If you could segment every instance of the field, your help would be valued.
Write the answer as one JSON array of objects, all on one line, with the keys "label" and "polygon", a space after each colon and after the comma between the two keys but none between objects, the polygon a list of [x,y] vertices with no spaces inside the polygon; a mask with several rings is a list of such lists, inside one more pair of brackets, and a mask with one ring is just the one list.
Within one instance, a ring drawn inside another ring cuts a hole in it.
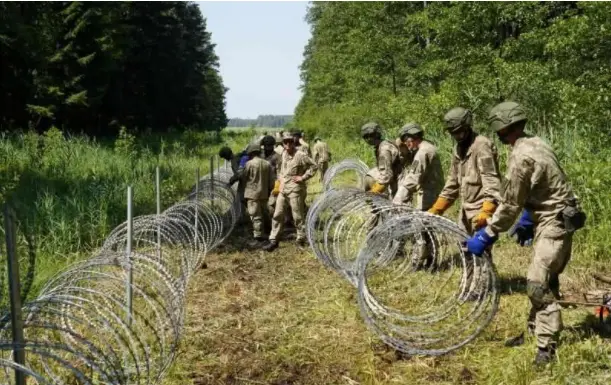
[{"label": "field", "polygon": [[[493,322],[476,341],[449,355],[436,358],[400,356],[389,350],[367,329],[360,316],[354,290],[347,282],[316,260],[308,248],[297,249],[289,240],[273,253],[243,248],[248,237],[247,229],[239,228],[225,245],[207,256],[207,269],[200,271],[191,281],[185,332],[178,357],[163,384],[406,384],[601,384],[608,381],[611,349],[589,308],[566,310],[558,364],[539,372],[532,370],[534,340],[516,348],[503,347],[503,341],[524,329],[528,306],[525,290],[525,274],[531,250],[520,248],[505,238],[496,246],[494,257],[501,280],[502,295],[500,311]],[[88,256],[126,215],[125,191],[128,184],[134,186],[136,215],[155,212],[154,183],[155,166],[159,165],[162,172],[162,209],[182,198],[194,183],[196,167],[206,174],[211,156],[225,143],[239,149],[251,138],[250,134],[225,132],[219,141],[212,135],[188,132],[179,137],[139,139],[124,135],[112,143],[96,142],[80,137],[66,139],[55,129],[42,137],[30,133],[0,140],[2,159],[2,195],[13,198],[19,214],[33,237],[37,256],[35,265],[29,265],[25,256],[22,267],[35,269],[34,282],[28,298],[35,296],[37,288],[69,263]],[[589,215],[588,227],[576,237],[573,259],[560,282],[564,291],[581,291],[594,286],[589,273],[607,271],[610,219],[611,204],[605,190],[611,177],[607,154],[585,152],[589,143],[574,136],[559,135],[551,138]],[[371,164],[371,152],[358,137],[353,142],[331,138],[329,142],[334,160],[357,156]],[[446,137],[432,133],[431,138],[440,146],[446,170],[450,143]],[[309,199],[315,199],[321,188],[316,176],[309,184]],[[21,239],[20,252],[26,251],[25,242]]]}]

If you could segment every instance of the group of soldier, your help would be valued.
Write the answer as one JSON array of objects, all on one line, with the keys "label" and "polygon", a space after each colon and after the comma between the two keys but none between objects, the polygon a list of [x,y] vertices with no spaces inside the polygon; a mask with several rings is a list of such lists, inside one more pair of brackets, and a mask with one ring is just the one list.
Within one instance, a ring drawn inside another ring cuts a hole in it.
[{"label": "group of soldier", "polygon": [[[286,224],[293,222],[296,232],[296,243],[301,246],[306,245],[305,219],[306,215],[307,181],[319,171],[322,180],[327,169],[331,156],[328,145],[318,137],[314,138],[315,143],[312,150],[305,140],[303,132],[298,130],[291,133],[280,132],[278,136],[265,135],[252,143],[240,154],[234,154],[229,147],[223,147],[219,152],[219,156],[230,162],[234,174],[229,182],[230,186],[237,182],[238,201],[243,203],[252,223],[254,240],[250,245],[268,251],[274,251],[279,246],[279,238]],[[264,237],[265,230],[269,230],[269,238]]]},{"label": "group of soldier", "polygon": [[[488,125],[502,143],[511,147],[504,181],[501,177],[497,148],[491,139],[474,131],[471,111],[461,107],[452,108],[443,118],[447,132],[454,140],[449,171],[445,179],[437,147],[425,139],[424,129],[417,123],[405,124],[395,142],[384,139],[382,126],[372,121],[360,127],[362,138],[374,149],[376,164],[366,175],[365,188],[368,192],[386,195],[395,204],[411,204],[414,208],[437,215],[442,215],[460,198],[458,224],[471,236],[464,245],[470,256],[491,258],[491,249],[501,233],[510,231],[520,245],[533,245],[534,254],[527,272],[527,294],[532,305],[527,320],[527,332],[536,337],[538,349],[535,358],[535,364],[544,364],[554,360],[558,334],[562,327],[561,309],[555,300],[560,299],[559,278],[571,257],[573,232],[584,226],[585,216],[560,164],[552,148],[540,138],[526,133],[527,114],[521,105],[508,100],[492,108],[487,119]],[[330,160],[328,145],[317,138],[312,154],[300,131],[277,138],[266,136],[246,149],[243,163],[225,147],[219,155],[231,162],[234,173],[231,184],[239,180],[238,191],[242,191],[253,226],[255,241],[264,244],[263,249],[271,251],[278,247],[278,238],[286,221],[292,219],[296,228],[298,244],[305,244],[306,182],[319,170],[322,178]],[[271,223],[271,232],[267,241],[263,237],[264,222]]]},{"label": "group of soldier", "polygon": [[[408,203],[415,194],[418,200],[411,204],[418,209],[442,216],[460,197],[459,224],[470,236],[465,245],[469,255],[490,257],[490,251],[500,234],[511,229],[511,234],[521,246],[533,244],[534,254],[527,272],[527,294],[532,305],[527,320],[527,332],[536,337],[538,349],[535,358],[535,364],[546,364],[555,358],[558,334],[562,327],[561,309],[556,300],[560,299],[559,278],[571,257],[573,233],[585,224],[585,215],[552,148],[540,138],[526,133],[527,116],[522,106],[509,100],[492,108],[487,119],[489,129],[494,132],[502,143],[512,147],[503,182],[500,175],[497,149],[491,139],[474,131],[471,111],[458,107],[447,112],[443,118],[447,132],[455,140],[450,167],[444,184],[441,163],[435,146],[424,139],[424,132],[418,124],[410,123],[403,127],[395,143],[383,139],[381,127],[375,123],[367,123],[361,129],[362,138],[375,149],[376,165],[367,175],[366,189],[377,194],[387,194],[397,204]],[[523,342],[523,335],[508,341],[508,347]]]}]

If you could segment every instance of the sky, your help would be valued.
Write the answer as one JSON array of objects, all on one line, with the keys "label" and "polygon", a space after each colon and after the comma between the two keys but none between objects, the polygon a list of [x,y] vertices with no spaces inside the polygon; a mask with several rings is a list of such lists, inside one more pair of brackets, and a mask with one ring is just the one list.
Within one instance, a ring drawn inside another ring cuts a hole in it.
[{"label": "sky", "polygon": [[255,118],[259,115],[292,115],[301,96],[299,72],[299,66],[302,61],[304,48],[310,36],[309,25],[304,21],[308,2],[230,1],[205,1],[197,2],[207,22],[207,29],[211,34],[211,41],[216,44],[215,51],[220,61],[220,72],[225,86],[229,88],[226,97],[226,113],[229,118]]}]

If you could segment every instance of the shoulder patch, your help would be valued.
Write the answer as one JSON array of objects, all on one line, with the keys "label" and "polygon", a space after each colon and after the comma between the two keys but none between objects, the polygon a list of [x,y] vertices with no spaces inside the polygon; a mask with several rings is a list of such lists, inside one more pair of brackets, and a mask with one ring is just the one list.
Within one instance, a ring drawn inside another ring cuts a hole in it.
[{"label": "shoulder patch", "polygon": [[485,173],[496,173],[496,169],[494,160],[492,157],[486,156],[480,158],[481,167],[481,171]]}]

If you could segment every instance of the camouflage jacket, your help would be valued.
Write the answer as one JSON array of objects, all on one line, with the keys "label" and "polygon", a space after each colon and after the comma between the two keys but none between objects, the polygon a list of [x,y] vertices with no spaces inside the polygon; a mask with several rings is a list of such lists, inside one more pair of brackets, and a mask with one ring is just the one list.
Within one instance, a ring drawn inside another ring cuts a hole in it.
[{"label": "camouflage jacket", "polygon": [[498,163],[498,155],[495,144],[487,137],[474,133],[472,140],[463,158],[459,155],[458,144],[454,147],[452,159],[446,183],[440,195],[452,202],[460,197],[466,218],[470,220],[480,212],[484,201],[490,201],[498,203],[500,199],[501,182]]}]

